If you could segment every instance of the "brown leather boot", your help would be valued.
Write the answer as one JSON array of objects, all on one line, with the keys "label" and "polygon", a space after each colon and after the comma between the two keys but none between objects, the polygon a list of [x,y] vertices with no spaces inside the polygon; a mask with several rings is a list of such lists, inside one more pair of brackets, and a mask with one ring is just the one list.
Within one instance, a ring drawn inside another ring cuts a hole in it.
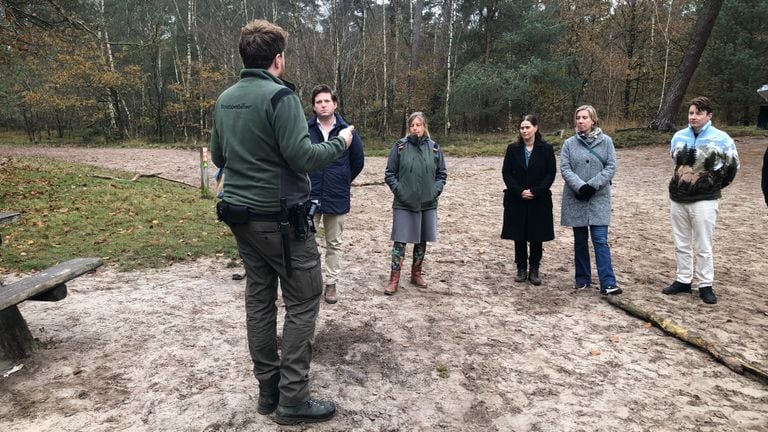
[{"label": "brown leather boot", "polygon": [[325,298],[326,303],[331,304],[335,304],[338,300],[336,288],[336,284],[329,284],[325,286],[324,300]]},{"label": "brown leather boot", "polygon": [[383,292],[387,295],[392,295],[397,292],[400,278],[400,270],[396,271],[391,271],[389,283]]},{"label": "brown leather boot", "polygon": [[421,288],[427,288],[427,282],[421,277],[423,260],[420,260],[413,263],[411,273],[411,283]]}]

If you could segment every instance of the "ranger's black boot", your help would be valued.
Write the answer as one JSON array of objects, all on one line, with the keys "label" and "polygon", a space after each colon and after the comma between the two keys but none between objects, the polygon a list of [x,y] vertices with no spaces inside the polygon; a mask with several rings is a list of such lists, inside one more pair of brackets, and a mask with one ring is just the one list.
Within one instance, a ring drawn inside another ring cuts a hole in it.
[{"label": "ranger's black boot", "polygon": [[301,423],[312,423],[321,422],[329,420],[335,415],[336,409],[334,402],[315,399],[311,398],[300,405],[290,406],[278,405],[275,420],[278,424],[287,425],[293,425]]},{"label": "ranger's black boot", "polygon": [[262,415],[268,415],[275,411],[279,402],[279,395],[280,395],[278,386],[280,377],[279,373],[276,377],[266,382],[260,382],[259,387],[259,395],[257,407],[257,412]]}]

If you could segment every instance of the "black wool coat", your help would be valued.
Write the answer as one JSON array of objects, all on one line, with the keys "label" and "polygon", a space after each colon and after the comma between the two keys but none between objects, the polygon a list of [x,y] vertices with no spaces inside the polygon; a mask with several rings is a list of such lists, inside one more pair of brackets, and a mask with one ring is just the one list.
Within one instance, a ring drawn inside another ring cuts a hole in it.
[{"label": "black wool coat", "polygon": [[[520,142],[509,144],[505,154],[502,171],[503,178],[507,188],[504,192],[504,215],[501,239],[523,241],[548,241],[554,239],[553,213],[552,195],[550,189],[555,179],[557,168],[553,147],[538,137],[533,147],[527,168],[525,162],[524,145]],[[520,194],[526,189],[530,189],[534,196],[533,200],[523,199]]]}]

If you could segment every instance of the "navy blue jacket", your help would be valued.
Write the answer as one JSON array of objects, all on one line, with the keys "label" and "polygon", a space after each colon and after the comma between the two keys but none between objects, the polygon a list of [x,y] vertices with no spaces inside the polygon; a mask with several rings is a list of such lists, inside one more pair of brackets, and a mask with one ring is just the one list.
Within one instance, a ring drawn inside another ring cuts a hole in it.
[{"label": "navy blue jacket", "polygon": [[[347,214],[350,210],[350,190],[352,181],[359,175],[364,166],[364,151],[363,144],[358,134],[355,132],[350,146],[338,159],[322,169],[309,174],[311,182],[311,199],[320,200],[320,212],[327,214]],[[314,116],[307,121],[310,139],[312,143],[321,143],[325,141],[316,116]],[[339,131],[349,126],[338,113],[335,113],[336,123],[329,135],[329,139],[338,136]]]}]

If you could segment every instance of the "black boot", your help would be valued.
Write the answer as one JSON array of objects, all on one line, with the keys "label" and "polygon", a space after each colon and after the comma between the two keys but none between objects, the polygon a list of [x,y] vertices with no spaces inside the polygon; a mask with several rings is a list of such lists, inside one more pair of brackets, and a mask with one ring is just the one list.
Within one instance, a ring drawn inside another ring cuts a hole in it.
[{"label": "black boot", "polygon": [[516,277],[514,279],[515,282],[523,282],[527,280],[527,272],[525,268],[518,268]]},{"label": "black boot", "polygon": [[279,374],[275,377],[267,382],[260,382],[259,389],[259,395],[257,407],[257,411],[259,414],[266,415],[271,414],[277,408],[279,401],[279,395],[280,395],[278,386],[280,377]]},{"label": "black boot", "polygon": [[530,283],[536,286],[540,286],[542,282],[539,276],[539,266],[531,266],[529,276],[528,274],[528,279]]},{"label": "black boot", "polygon": [[669,286],[663,289],[661,293],[668,295],[672,295],[682,293],[691,293],[691,283],[683,283],[676,281]]},{"label": "black boot", "polygon": [[275,420],[278,424],[285,425],[293,425],[301,423],[312,423],[321,422],[329,420],[334,416],[336,409],[334,402],[315,399],[311,398],[298,406],[288,406],[278,405]]},{"label": "black boot", "polygon": [[700,287],[699,290],[700,297],[705,303],[710,304],[717,304],[717,298],[713,290],[712,286],[707,286],[705,287]]}]

